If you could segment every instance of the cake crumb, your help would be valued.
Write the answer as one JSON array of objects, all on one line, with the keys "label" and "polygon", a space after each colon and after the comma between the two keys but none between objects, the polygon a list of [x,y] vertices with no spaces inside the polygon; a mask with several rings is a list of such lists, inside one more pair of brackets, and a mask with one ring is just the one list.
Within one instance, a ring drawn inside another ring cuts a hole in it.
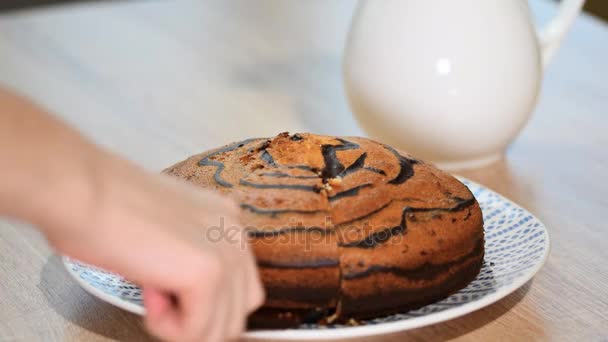
[{"label": "cake crumb", "polygon": [[251,167],[250,171],[251,170],[252,172],[259,169],[263,169],[264,167],[264,165],[260,164],[255,164]]},{"label": "cake crumb", "polygon": [[255,150],[259,151],[257,152],[265,150],[270,146],[272,141],[269,139],[267,139]]},{"label": "cake crumb", "polygon": [[333,314],[332,315],[327,317],[326,322],[327,320],[327,324],[333,324],[336,320],[338,317],[337,312]]},{"label": "cake crumb", "polygon": [[297,133],[293,135],[290,139],[293,141],[299,141],[303,140],[303,137],[298,133]]},{"label": "cake crumb", "polygon": [[341,185],[342,181],[342,178],[338,176],[337,177],[329,179],[328,182],[329,185],[338,187],[337,186]]},{"label": "cake crumb", "polygon": [[353,318],[351,318],[347,321],[347,325],[352,326],[359,326],[360,324],[360,322]]}]

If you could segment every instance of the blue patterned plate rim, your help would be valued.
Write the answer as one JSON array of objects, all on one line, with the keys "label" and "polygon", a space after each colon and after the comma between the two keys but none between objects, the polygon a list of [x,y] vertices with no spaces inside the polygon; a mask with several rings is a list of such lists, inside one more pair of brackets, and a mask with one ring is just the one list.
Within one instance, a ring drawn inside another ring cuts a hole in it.
[{"label": "blue patterned plate rim", "polygon": [[[296,329],[251,331],[245,333],[244,337],[255,340],[310,340],[360,337],[385,334],[417,328],[441,322],[455,318],[487,306],[503,298],[516,290],[532,278],[546,262],[550,249],[549,233],[540,220],[517,204],[490,189],[462,177],[457,177],[468,186],[480,203],[485,221],[486,239],[485,247],[486,251],[484,266],[475,280],[464,289],[443,300],[409,312],[365,321],[363,325],[355,326],[334,326],[326,327],[311,325]],[[68,257],[63,257],[64,264],[68,272],[87,292],[109,303],[131,312],[141,315],[145,314],[141,292],[138,287],[117,275],[79,262]]]}]

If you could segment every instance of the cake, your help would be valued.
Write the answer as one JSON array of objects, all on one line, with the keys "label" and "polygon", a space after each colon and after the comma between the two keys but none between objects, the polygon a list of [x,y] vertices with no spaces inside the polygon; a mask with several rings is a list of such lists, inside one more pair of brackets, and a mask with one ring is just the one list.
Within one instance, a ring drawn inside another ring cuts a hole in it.
[{"label": "cake", "polygon": [[333,137],[305,133],[295,134],[282,133],[275,137],[248,139],[193,156],[163,171],[203,188],[213,189],[228,194],[237,200],[242,210],[242,216],[258,265],[267,298],[264,306],[249,317],[250,326],[255,328],[286,327],[304,323],[343,323],[406,311],[440,300],[466,286],[480,271],[484,253],[483,219],[479,205],[467,187],[455,178],[431,165],[386,145],[362,137]]}]

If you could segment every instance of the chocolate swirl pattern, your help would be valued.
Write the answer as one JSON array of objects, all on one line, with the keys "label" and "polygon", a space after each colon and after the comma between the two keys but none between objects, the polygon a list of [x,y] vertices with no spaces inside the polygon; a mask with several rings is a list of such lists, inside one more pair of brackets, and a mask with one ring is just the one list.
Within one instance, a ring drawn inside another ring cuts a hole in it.
[{"label": "chocolate swirl pattern", "polygon": [[252,316],[251,322],[258,326],[292,325],[312,320],[346,321],[351,318],[365,318],[408,310],[442,298],[463,287],[478,273],[483,257],[483,224],[479,205],[468,189],[456,179],[437,169],[385,145],[364,138],[352,137],[342,138],[301,133],[292,135],[283,133],[273,139],[248,139],[190,158],[164,171],[169,174],[186,179],[202,187],[214,188],[229,194],[240,202],[249,237],[255,253],[268,298],[264,308]]},{"label": "chocolate swirl pattern", "polygon": [[233,185],[221,178],[221,172],[224,170],[225,166],[223,162],[217,161],[212,160],[212,158],[219,155],[223,153],[229,152],[242,147],[246,144],[259,139],[248,139],[241,142],[232,144],[218,150],[210,154],[204,158],[200,160],[198,164],[201,166],[211,166],[216,167],[214,174],[214,180],[218,185],[226,187],[232,187]]}]

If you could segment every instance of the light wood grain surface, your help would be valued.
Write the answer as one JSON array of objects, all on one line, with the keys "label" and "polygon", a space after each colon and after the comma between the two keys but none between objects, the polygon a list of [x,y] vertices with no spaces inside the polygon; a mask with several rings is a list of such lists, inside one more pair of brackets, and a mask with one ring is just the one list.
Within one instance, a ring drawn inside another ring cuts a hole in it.
[{"label": "light wood grain surface", "polygon": [[[191,154],[244,137],[271,135],[284,131],[304,131],[340,135],[362,135],[344,100],[341,73],[341,51],[355,1],[193,1],[104,2],[0,15],[0,82],[30,96],[98,142],[155,171]],[[547,264],[533,280],[507,298],[472,314],[441,324],[378,338],[386,341],[419,340],[538,340],[593,341],[608,340],[608,151],[608,27],[591,17],[580,17],[546,75],[542,96],[532,120],[508,152],[506,160],[486,168],[460,173],[495,190],[527,208],[547,224],[553,247]],[[42,237],[33,229],[21,223],[0,221],[0,340],[149,340],[139,318],[91,297],[72,282]],[[532,5],[541,22],[551,15],[555,5],[535,0]]]}]

